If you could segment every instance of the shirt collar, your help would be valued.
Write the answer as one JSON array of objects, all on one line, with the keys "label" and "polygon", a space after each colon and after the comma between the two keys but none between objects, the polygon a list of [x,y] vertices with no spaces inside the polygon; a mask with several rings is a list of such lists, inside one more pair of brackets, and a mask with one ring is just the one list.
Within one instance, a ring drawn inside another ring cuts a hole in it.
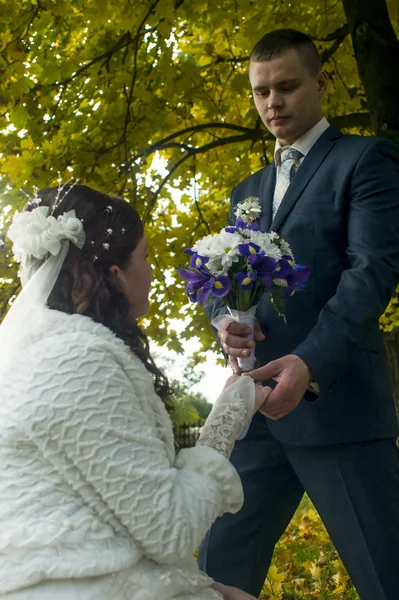
[{"label": "shirt collar", "polygon": [[[305,158],[312,147],[323,133],[328,129],[330,125],[326,118],[324,116],[317,124],[297,140],[293,143],[291,147],[301,152]],[[276,139],[275,149],[274,154],[276,160],[276,154],[281,147],[280,142]]]}]

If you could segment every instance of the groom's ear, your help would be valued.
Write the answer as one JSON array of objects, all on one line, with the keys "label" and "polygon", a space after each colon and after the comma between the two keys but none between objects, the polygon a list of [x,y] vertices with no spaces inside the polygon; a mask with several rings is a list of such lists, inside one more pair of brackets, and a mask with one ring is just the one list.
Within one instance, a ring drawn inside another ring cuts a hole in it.
[{"label": "groom's ear", "polygon": [[321,99],[324,95],[327,89],[328,85],[329,82],[328,77],[325,72],[321,70],[318,75],[317,79],[318,83],[318,88],[320,97]]}]

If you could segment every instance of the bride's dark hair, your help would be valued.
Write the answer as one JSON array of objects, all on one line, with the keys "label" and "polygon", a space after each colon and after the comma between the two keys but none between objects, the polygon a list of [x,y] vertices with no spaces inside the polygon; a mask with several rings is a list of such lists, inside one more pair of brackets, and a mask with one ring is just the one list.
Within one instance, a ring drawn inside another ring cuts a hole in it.
[{"label": "bride's dark hair", "polygon": [[127,267],[131,254],[137,246],[144,233],[142,222],[135,208],[123,199],[96,191],[85,185],[66,185],[61,188],[49,188],[38,191],[34,199],[26,205],[25,210],[31,210],[38,205],[37,198],[40,206],[47,206],[55,218],[74,209],[77,218],[82,221],[86,239],[82,250],[71,243],[60,274],[47,302],[48,307],[70,314],[77,313],[90,317],[95,321],[106,326],[122,339],[141,360],[154,377],[155,390],[162,399],[168,409],[172,408],[170,388],[166,377],[161,370],[157,368],[150,354],[148,339],[137,323],[130,317],[130,304],[117,277],[112,273],[110,267],[115,264],[122,270]]}]

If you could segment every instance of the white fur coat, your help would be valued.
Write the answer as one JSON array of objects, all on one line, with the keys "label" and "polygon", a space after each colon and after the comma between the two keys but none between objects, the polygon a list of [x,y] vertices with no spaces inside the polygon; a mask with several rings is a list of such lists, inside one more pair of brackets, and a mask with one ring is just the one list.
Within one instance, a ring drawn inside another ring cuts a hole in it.
[{"label": "white fur coat", "polygon": [[81,315],[69,315],[46,309],[39,313],[23,353],[1,383],[0,424],[0,593],[11,598],[45,598],[45,586],[55,586],[48,597],[59,598],[75,598],[72,587],[81,585],[77,597],[101,600],[160,600],[198,598],[206,600],[221,597],[210,586],[211,580],[198,570],[193,554],[213,521],[224,512],[235,512],[241,507],[243,499],[240,480],[228,460],[211,448],[199,447],[183,450],[176,456],[171,422],[162,402],[154,390],[151,376],[137,357],[108,329]]}]

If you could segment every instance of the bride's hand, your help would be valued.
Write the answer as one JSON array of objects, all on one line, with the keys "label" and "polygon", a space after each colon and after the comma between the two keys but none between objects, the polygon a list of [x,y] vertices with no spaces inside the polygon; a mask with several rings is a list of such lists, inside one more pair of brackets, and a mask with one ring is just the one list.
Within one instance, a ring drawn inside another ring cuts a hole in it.
[{"label": "bride's hand", "polygon": [[223,600],[256,600],[256,598],[237,588],[236,587],[228,586],[219,583],[215,583],[211,586],[218,591],[223,595]]},{"label": "bride's hand", "polygon": [[[266,402],[267,398],[272,390],[272,388],[265,386],[260,386],[259,384],[255,384],[255,402],[253,414],[255,414],[264,403]],[[230,386],[237,381],[241,377],[248,376],[246,375],[240,375],[232,374],[226,381],[224,388],[225,389]]]},{"label": "bride's hand", "polygon": [[255,400],[254,413],[252,414],[255,414],[267,400],[268,397],[272,390],[272,388],[268,386],[261,386],[257,384],[255,384]]},{"label": "bride's hand", "polygon": [[230,375],[226,381],[224,386],[223,389],[226,389],[238,380],[240,379],[240,375],[233,374],[231,375]]}]

